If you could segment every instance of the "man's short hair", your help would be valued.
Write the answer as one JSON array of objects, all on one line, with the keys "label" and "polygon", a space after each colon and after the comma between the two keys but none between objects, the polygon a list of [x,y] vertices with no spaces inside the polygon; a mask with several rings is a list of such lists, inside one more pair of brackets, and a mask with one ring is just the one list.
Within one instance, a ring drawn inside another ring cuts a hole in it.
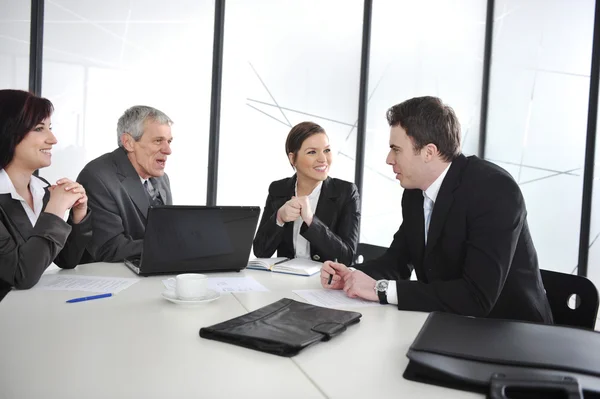
[{"label": "man's short hair", "polygon": [[171,126],[173,122],[166,114],[159,110],[152,107],[140,105],[136,105],[126,110],[123,115],[119,118],[117,126],[118,140],[118,144],[121,148],[123,146],[121,137],[126,133],[132,136],[135,141],[139,141],[143,134],[144,124],[147,122],[155,122],[157,123]]},{"label": "man's short hair", "polygon": [[388,123],[392,127],[401,126],[412,139],[415,153],[419,152],[423,147],[430,143],[436,145],[443,161],[449,162],[455,159],[460,153],[460,124],[453,109],[445,104],[437,97],[426,96],[413,98],[389,108],[386,114]]}]

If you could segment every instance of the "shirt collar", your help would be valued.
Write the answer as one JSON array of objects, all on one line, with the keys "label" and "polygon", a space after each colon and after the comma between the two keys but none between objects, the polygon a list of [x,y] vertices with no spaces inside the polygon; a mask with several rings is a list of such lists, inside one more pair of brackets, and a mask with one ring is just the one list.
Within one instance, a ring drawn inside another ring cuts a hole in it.
[{"label": "shirt collar", "polygon": [[45,195],[45,188],[49,186],[49,184],[48,184],[36,176],[32,174],[30,181],[30,189],[34,197],[38,195],[42,197]]},{"label": "shirt collar", "polygon": [[436,200],[440,189],[444,179],[452,163],[450,162],[446,168],[444,170],[438,177],[422,194],[430,199],[435,203]]},{"label": "shirt collar", "polygon": [[[0,194],[10,194],[13,199],[23,201],[24,199],[17,193],[16,189],[9,176],[4,169],[0,169]],[[29,187],[31,192],[34,197],[41,196],[43,197],[45,193],[44,189],[49,185],[34,175],[31,175]]]}]

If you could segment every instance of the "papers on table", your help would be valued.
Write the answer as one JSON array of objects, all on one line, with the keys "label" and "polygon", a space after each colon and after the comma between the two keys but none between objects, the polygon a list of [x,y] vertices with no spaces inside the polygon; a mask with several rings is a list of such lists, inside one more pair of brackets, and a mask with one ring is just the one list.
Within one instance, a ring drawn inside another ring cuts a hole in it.
[{"label": "papers on table", "polygon": [[[261,292],[269,291],[268,289],[251,277],[210,277],[208,280],[208,288],[220,293],[237,292]],[[169,283],[168,280],[163,280],[163,283],[167,289],[172,289],[172,283]]]},{"label": "papers on table", "polygon": [[249,277],[216,277],[208,279],[208,286],[209,288],[221,293],[230,292],[253,292],[260,291],[264,292],[269,290],[253,278]]},{"label": "papers on table", "polygon": [[109,277],[87,276],[68,275],[50,274],[42,275],[39,282],[34,287],[34,289],[69,291],[80,291],[106,293],[117,293],[129,287],[138,281],[138,278],[123,278]]},{"label": "papers on table", "polygon": [[368,301],[358,298],[350,298],[341,290],[317,289],[308,289],[306,290],[294,290],[292,291],[313,305],[325,307],[357,307],[380,306],[379,302]]}]

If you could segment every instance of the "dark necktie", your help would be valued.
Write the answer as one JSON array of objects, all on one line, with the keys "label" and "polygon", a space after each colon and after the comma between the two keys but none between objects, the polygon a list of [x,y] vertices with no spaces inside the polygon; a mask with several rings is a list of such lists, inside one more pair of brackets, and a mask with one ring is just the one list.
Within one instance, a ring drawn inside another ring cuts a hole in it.
[{"label": "dark necktie", "polygon": [[148,182],[149,184],[149,179],[145,181],[144,182],[144,187],[149,200],[150,206],[155,206],[164,205],[164,204],[157,189],[155,187],[155,183],[151,181],[149,185]]}]

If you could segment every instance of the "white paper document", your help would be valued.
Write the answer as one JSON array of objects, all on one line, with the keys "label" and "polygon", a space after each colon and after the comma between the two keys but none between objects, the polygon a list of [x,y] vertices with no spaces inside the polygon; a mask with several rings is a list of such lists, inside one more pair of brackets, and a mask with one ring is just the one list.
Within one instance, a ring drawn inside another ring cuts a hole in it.
[{"label": "white paper document", "polygon": [[[269,291],[268,289],[251,277],[210,277],[208,280],[208,288],[220,293],[237,292],[261,292]],[[167,289],[172,288],[172,284],[167,280],[163,280],[163,283]]]},{"label": "white paper document", "polygon": [[221,293],[232,292],[265,292],[269,290],[257,281],[251,277],[216,277],[208,279],[208,286],[209,288]]},{"label": "white paper document", "polygon": [[47,274],[42,276],[39,282],[33,287],[36,289],[70,291],[83,291],[103,293],[117,293],[129,287],[138,281],[138,278],[123,278],[109,277],[87,276]]},{"label": "white paper document", "polygon": [[357,307],[380,306],[379,302],[368,301],[360,298],[349,298],[343,290],[313,289],[309,289],[307,290],[294,290],[292,291],[313,305],[325,307]]}]

